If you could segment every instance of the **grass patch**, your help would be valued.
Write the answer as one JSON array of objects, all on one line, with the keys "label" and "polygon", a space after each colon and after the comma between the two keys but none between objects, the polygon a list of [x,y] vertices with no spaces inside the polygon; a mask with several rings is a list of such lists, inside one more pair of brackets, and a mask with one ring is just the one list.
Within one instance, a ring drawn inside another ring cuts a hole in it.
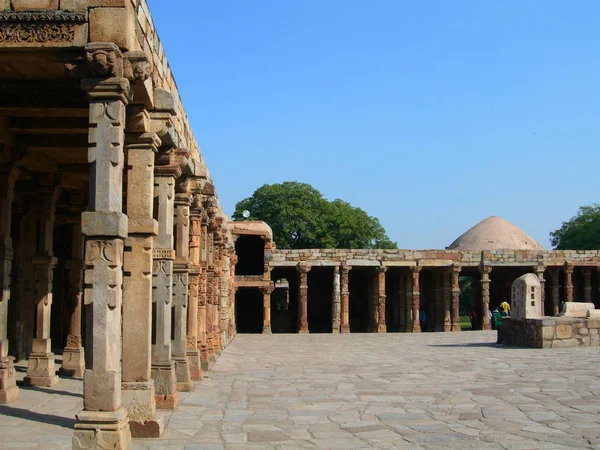
[{"label": "grass patch", "polygon": [[460,325],[462,330],[470,330],[472,329],[470,317],[465,315],[461,316],[460,317]]}]

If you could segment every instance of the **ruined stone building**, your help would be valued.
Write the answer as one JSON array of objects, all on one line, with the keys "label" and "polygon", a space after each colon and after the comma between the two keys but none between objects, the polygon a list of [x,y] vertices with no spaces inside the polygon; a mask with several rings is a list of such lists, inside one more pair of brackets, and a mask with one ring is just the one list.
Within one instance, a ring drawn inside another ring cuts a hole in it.
[{"label": "ruined stone building", "polygon": [[[485,311],[508,294],[513,279],[528,272],[538,274],[546,314],[554,314],[561,298],[598,302],[598,252],[543,251],[532,239],[494,218],[480,231],[466,233],[447,250],[277,250],[269,226],[260,222],[231,222],[222,211],[215,187],[193,134],[145,0],[0,0],[0,347],[0,403],[19,402],[14,361],[28,361],[24,385],[54,387],[62,376],[82,377],[84,381],[83,405],[75,426],[73,448],[129,448],[132,435],[159,437],[163,425],[155,409],[176,409],[179,392],[190,390],[237,332],[422,332],[417,316],[421,307],[427,310],[426,331],[459,331],[458,302],[460,275],[474,279],[473,302],[481,311],[483,329],[490,328]],[[63,354],[60,367],[55,367],[55,353]]]}]

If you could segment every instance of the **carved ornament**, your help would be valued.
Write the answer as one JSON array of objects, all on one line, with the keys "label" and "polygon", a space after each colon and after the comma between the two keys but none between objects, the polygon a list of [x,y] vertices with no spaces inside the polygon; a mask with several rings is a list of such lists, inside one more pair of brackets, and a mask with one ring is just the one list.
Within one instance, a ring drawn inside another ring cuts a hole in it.
[{"label": "carved ornament", "polygon": [[86,14],[78,12],[46,10],[48,11],[0,11],[0,44],[7,43],[51,43],[72,42],[75,38],[75,24],[86,23]]}]

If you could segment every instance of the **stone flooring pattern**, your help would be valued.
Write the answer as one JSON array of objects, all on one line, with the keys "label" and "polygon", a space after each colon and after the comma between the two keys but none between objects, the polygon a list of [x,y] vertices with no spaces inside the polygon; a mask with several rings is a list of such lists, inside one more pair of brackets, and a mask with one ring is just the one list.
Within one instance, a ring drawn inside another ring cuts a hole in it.
[{"label": "stone flooring pattern", "polygon": [[[326,449],[372,448],[377,449],[549,449],[600,448],[600,350],[596,348],[555,349],[528,349],[494,346],[495,332],[480,331],[459,333],[315,335],[238,335],[203,381],[197,383],[193,393],[181,393],[182,405],[173,413],[164,413],[170,421],[161,440],[134,440],[134,449],[184,449],[188,450],[321,448]],[[70,448],[73,419],[81,404],[81,383],[62,379],[58,387],[39,390],[22,389],[19,402],[0,407],[0,448]]]}]

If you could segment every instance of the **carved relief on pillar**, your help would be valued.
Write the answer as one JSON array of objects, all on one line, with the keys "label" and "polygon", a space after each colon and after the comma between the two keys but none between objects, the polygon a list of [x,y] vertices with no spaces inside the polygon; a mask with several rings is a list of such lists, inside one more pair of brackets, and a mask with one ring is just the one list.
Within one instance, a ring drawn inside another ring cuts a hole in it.
[{"label": "carved relief on pillar", "polygon": [[544,265],[537,265],[533,267],[533,269],[537,276],[540,283],[540,297],[541,309],[542,315],[545,315],[545,285],[546,281],[544,275],[546,268]]},{"label": "carved relief on pillar", "polygon": [[309,333],[308,324],[308,308],[307,304],[308,298],[308,273],[311,269],[311,266],[305,261],[300,261],[296,267],[300,275],[299,292],[299,321],[298,325],[299,333]]},{"label": "carved relief on pillar", "polygon": [[419,319],[420,307],[420,288],[419,277],[422,266],[411,266],[412,296],[412,333],[421,332],[421,328]]},{"label": "carved relief on pillar", "polygon": [[481,276],[481,293],[482,297],[481,302],[481,308],[482,330],[491,330],[491,325],[488,313],[489,309],[490,297],[490,274],[492,270],[492,266],[486,266],[482,265],[480,268]]},{"label": "carved relief on pillar", "polygon": [[444,269],[442,274],[443,308],[443,331],[448,332],[452,331],[452,321],[451,317],[452,305],[452,268],[449,267]]},{"label": "carved relief on pillar", "polygon": [[385,274],[387,270],[387,266],[378,266],[376,270],[378,275],[378,287],[377,291],[378,295],[377,312],[377,326],[376,331],[379,333],[384,333],[387,331],[386,320],[386,303],[385,280]]},{"label": "carved relief on pillar", "polygon": [[340,266],[340,274],[341,296],[341,322],[340,333],[350,333],[349,316],[349,271],[351,270],[351,266],[348,266],[344,260]]},{"label": "carved relief on pillar", "polygon": [[549,267],[548,271],[550,275],[550,286],[551,302],[552,316],[559,314],[560,298],[560,277],[561,269],[558,267]]},{"label": "carved relief on pillar", "polygon": [[574,270],[574,265],[568,262],[565,262],[564,266],[565,286],[564,284],[565,294],[565,302],[574,302],[574,290],[572,277]]},{"label": "carved relief on pillar", "polygon": [[451,282],[452,296],[451,318],[452,324],[452,331],[461,331],[460,322],[460,315],[459,311],[460,299],[460,292],[459,277],[462,267],[459,265],[454,264],[452,267],[452,284]]},{"label": "carved relief on pillar", "polygon": [[274,283],[270,282],[268,285],[258,288],[263,295],[263,334],[271,334],[271,295],[274,290]]}]

